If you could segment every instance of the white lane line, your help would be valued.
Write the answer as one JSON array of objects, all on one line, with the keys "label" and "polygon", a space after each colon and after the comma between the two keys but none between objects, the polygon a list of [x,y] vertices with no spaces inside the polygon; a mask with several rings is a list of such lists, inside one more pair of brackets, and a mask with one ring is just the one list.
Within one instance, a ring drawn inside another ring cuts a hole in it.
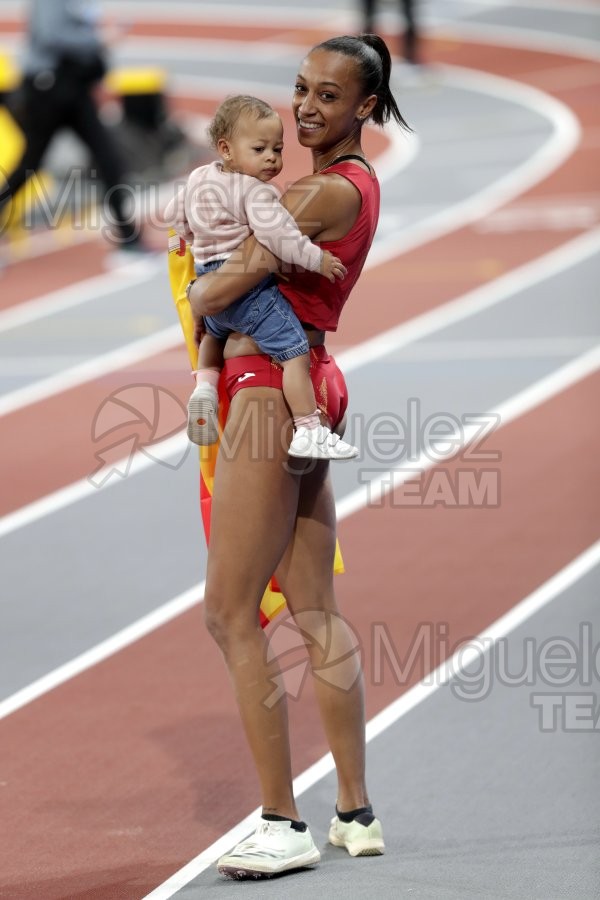
[{"label": "white lane line", "polygon": [[571,358],[581,354],[590,349],[600,340],[600,320],[597,332],[593,337],[574,338],[572,337],[504,339],[443,340],[422,342],[410,349],[404,348],[401,360],[428,361],[461,361],[489,359],[506,360],[516,359],[521,360],[543,359],[565,357]]},{"label": "white lane line", "polygon": [[83,279],[0,312],[0,333],[30,324],[42,318],[56,314],[123,289],[131,288],[152,281],[160,269],[166,270],[166,254],[159,258],[133,262],[110,272]]},{"label": "white lane line", "polygon": [[[342,8],[322,6],[306,8],[299,5],[281,4],[238,4],[221,1],[216,4],[171,1],[165,4],[156,0],[147,0],[142,4],[125,0],[104,0],[103,9],[107,15],[116,16],[117,20],[144,24],[148,22],[165,22],[182,24],[218,24],[228,28],[232,25],[253,25],[259,28],[282,24],[296,27],[321,26],[329,18],[335,18],[338,24],[355,22],[359,15],[350,15]],[[14,0],[2,0],[0,15],[2,19],[23,20],[23,4]]]},{"label": "white lane line", "polygon": [[[0,539],[5,536],[83,500],[94,496],[100,492],[112,488],[117,482],[113,479],[99,487],[95,485],[87,477],[74,482],[0,518]],[[182,459],[184,453],[190,446],[188,438],[185,434],[178,434],[153,446],[153,453],[159,460],[167,460],[172,456]],[[126,472],[128,477],[138,474],[157,464],[157,460],[138,452],[132,459],[128,456],[114,462],[113,467],[121,472]]]},{"label": "white lane line", "polygon": [[535,152],[522,163],[475,194],[427,218],[403,232],[378,241],[369,255],[368,265],[381,264],[424,243],[444,236],[485,217],[528,191],[555,171],[573,154],[581,139],[581,129],[578,120],[568,107],[554,98],[537,89],[509,79],[479,71],[456,66],[438,66],[443,84],[509,101],[536,112],[552,124],[554,133]]},{"label": "white lane line", "polygon": [[[487,23],[476,23],[461,21],[456,24],[444,19],[427,30],[428,37],[438,40],[451,39],[469,43],[476,43],[519,50],[556,54],[562,58],[575,57],[596,61],[600,61],[600,41],[567,34]],[[534,71],[531,77],[535,77]]]},{"label": "white lane line", "polygon": [[0,398],[0,416],[3,416],[61,393],[88,382],[96,380],[116,370],[122,369],[139,361],[173,348],[183,342],[180,325],[174,325],[102,355],[87,360],[80,364],[11,392]]},{"label": "white lane line", "polygon": [[[596,372],[600,369],[600,345],[596,345],[593,349],[571,361],[489,411],[503,426],[517,418],[533,410],[551,398]],[[377,476],[367,483],[362,485],[340,500],[336,506],[339,518],[344,518],[372,503],[378,504],[390,492],[415,476],[415,472],[424,471],[434,466],[435,462],[430,459],[431,455],[425,450],[416,461],[406,460],[395,467]],[[480,425],[464,425],[460,431],[456,431],[448,439],[460,445],[462,450],[480,435],[481,429]]]},{"label": "white lane line", "polygon": [[[484,657],[496,643],[520,626],[600,564],[600,541],[598,541],[522,600],[506,614],[495,621],[474,639],[457,651],[431,673],[367,722],[366,739],[368,743],[384,732],[410,711],[433,695],[438,689],[464,673],[478,660]],[[142,900],[168,900],[214,863],[219,857],[244,838],[253,830],[262,811],[260,806],[251,813],[162,884],[145,896]],[[293,788],[296,797],[300,796],[336,769],[333,757],[328,753],[294,779]]]},{"label": "white lane line", "polygon": [[205,581],[183,592],[163,605],[71,660],[48,673],[12,695],[0,703],[0,720],[37,699],[57,687],[111,656],[180,615],[203,598]]},{"label": "white lane line", "polygon": [[[558,274],[600,251],[600,229],[581,236],[530,263],[437,308],[412,319],[336,356],[339,366],[347,373],[369,364],[425,337],[511,298],[515,294]],[[0,518],[0,537],[32,524],[102,490],[110,489],[116,482],[110,479],[106,486],[98,489],[85,477]],[[188,444],[186,435],[177,435],[156,446],[154,453],[159,459],[167,459],[171,455],[180,456]],[[129,477],[157,464],[145,454],[137,453],[127,470]]]},{"label": "white lane line", "polygon": [[[0,720],[63,683],[143,637],[186,610],[201,598],[202,586],[191,588],[86,652],[42,677],[0,703]],[[591,351],[579,357],[505,401],[489,413],[498,417],[502,426],[543,404],[558,394],[600,369],[600,344]],[[382,498],[405,482],[415,477],[415,471],[425,471],[435,466],[435,462],[427,452],[423,452],[417,461],[406,461],[374,478],[336,503],[337,518],[341,521],[373,503],[379,503]],[[447,438],[462,450],[480,435],[480,425],[468,426]]]},{"label": "white lane line", "polygon": [[598,0],[461,0],[462,3],[494,8],[503,8],[507,9],[512,7],[536,9],[551,11],[553,10],[571,13],[588,14],[600,14],[600,10],[595,4]]},{"label": "white lane line", "polygon": [[388,330],[339,355],[337,360],[344,372],[350,372],[364,364],[363,360],[370,362],[442,329],[451,326],[504,301],[534,285],[544,281],[586,260],[600,252],[600,228],[585,233],[536,259],[443,305]]}]

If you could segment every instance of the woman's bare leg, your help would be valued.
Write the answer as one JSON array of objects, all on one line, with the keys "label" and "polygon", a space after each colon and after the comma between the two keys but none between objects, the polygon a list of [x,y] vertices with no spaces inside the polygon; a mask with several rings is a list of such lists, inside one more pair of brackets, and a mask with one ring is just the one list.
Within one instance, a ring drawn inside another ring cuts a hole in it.
[{"label": "woman's bare leg", "polygon": [[277,570],[277,576],[297,626],[305,636],[314,676],[314,686],[327,739],[336,765],[338,781],[337,805],[339,810],[346,812],[369,804],[365,779],[365,720],[363,679],[356,637],[338,612],[333,589],[333,564],[335,549],[335,508],[327,463],[318,463],[312,472],[303,476],[295,532],[291,543]]},{"label": "woman's bare leg", "polygon": [[219,455],[212,506],[210,545],[205,596],[205,615],[208,628],[223,652],[248,740],[260,779],[264,811],[295,819],[299,818],[293,794],[286,702],[269,707],[265,702],[272,692],[279,670],[277,662],[267,662],[265,635],[259,623],[258,610],[264,589],[292,536],[298,499],[299,478],[285,467],[290,430],[289,416],[281,392],[267,388],[240,391],[233,399]]}]

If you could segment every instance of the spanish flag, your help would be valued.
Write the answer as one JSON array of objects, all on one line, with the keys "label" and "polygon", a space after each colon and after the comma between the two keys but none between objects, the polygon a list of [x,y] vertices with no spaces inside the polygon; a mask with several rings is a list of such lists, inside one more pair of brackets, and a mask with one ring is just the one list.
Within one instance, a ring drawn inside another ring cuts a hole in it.
[{"label": "spanish flag", "polygon": [[[174,230],[169,230],[168,270],[172,295],[179,317],[192,368],[196,369],[198,352],[194,340],[194,325],[189,302],[186,295],[186,287],[195,274],[193,259],[189,246]],[[210,515],[214,476],[218,448],[218,444],[199,448],[200,470],[200,497],[201,511],[207,544],[210,538]],[[265,591],[261,602],[260,611],[261,624],[264,628],[285,606],[285,599],[274,576]],[[219,392],[219,421],[222,428],[227,417],[229,401],[225,392],[220,385]],[[334,573],[342,573],[344,568],[339,545],[337,542],[334,564]]]}]

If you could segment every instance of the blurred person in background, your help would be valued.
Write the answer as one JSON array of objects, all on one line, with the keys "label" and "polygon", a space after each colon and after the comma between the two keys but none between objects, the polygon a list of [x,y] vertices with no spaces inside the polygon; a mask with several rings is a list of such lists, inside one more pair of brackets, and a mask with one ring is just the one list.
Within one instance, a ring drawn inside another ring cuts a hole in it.
[{"label": "blurred person in background", "polygon": [[99,118],[94,92],[107,70],[106,51],[99,33],[100,8],[94,0],[31,0],[28,35],[23,67],[23,79],[18,102],[18,123],[24,133],[26,148],[20,161],[0,189],[0,221],[12,197],[37,170],[52,139],[63,128],[70,128],[90,150],[97,172],[104,185],[116,249],[134,253],[144,252],[139,230],[129,209],[130,192],[124,182],[124,165],[111,134]]},{"label": "blurred person in background", "polygon": [[[400,5],[405,24],[402,43],[400,50],[406,62],[415,65],[420,63],[419,48],[419,36],[415,13],[415,0],[400,0]],[[378,33],[374,25],[376,9],[376,0],[362,0],[363,14],[363,32],[368,33]]]}]

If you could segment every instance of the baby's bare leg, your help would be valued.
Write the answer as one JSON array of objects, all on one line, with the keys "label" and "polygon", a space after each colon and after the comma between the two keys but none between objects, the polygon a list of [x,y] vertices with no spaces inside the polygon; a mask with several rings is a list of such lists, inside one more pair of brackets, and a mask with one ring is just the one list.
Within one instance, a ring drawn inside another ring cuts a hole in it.
[{"label": "baby's bare leg", "polygon": [[205,333],[199,345],[197,370],[210,369],[216,369],[219,373],[223,366],[223,356],[224,342],[210,334]]},{"label": "baby's bare leg", "polygon": [[314,390],[310,376],[310,362],[309,353],[281,362],[283,370],[282,384],[284,396],[294,419],[315,414],[317,407]]},{"label": "baby's bare leg", "polygon": [[294,428],[294,435],[288,451],[291,457],[317,459],[350,459],[358,456],[358,449],[342,440],[330,431],[328,425],[321,423],[319,411],[310,374],[310,354],[305,354],[281,363],[283,370],[282,386],[285,399],[292,413]]}]

